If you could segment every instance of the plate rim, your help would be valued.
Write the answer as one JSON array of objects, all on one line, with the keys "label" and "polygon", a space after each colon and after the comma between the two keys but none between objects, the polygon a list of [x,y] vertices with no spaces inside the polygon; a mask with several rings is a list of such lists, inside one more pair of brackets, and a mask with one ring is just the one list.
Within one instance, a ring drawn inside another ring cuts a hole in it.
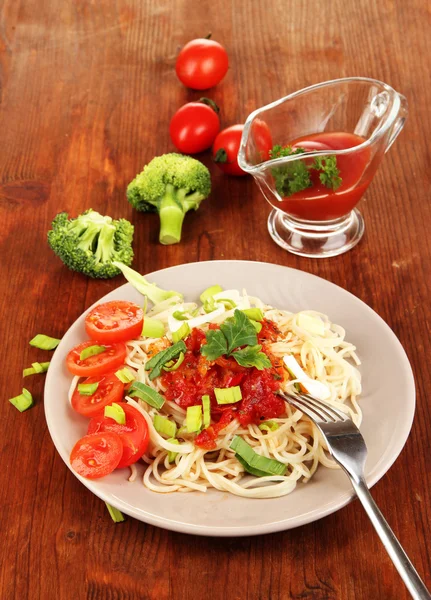
[{"label": "plate rim", "polygon": [[[56,441],[59,437],[50,416],[48,405],[44,400],[45,418],[50,436],[56,451],[72,473],[86,488],[103,501],[108,503],[124,513],[142,522],[168,530],[193,535],[220,537],[237,537],[261,535],[283,531],[302,526],[319,520],[341,509],[351,502],[356,496],[353,489],[342,494],[335,503],[331,501],[326,508],[319,508],[316,516],[316,509],[293,519],[292,523],[287,519],[267,524],[240,526],[213,526],[193,524],[172,520],[162,516],[155,516],[131,505],[117,497],[98,489],[96,480],[89,480],[77,474],[59,450]],[[304,270],[265,261],[258,261],[235,259],[195,261],[176,265],[142,274],[151,281],[160,273],[207,263],[223,265],[250,264],[277,267],[284,270],[302,273],[318,281],[323,281],[350,296],[375,318],[386,328],[405,363],[410,402],[410,411],[404,423],[403,434],[399,439],[395,452],[391,454],[385,462],[384,468],[380,467],[372,477],[367,477],[367,484],[369,488],[375,485],[390,469],[403,451],[411,431],[416,410],[416,389],[413,371],[407,354],[394,331],[378,313],[353,293],[327,279]],[[62,348],[64,339],[73,327],[94,307],[110,294],[124,288],[134,289],[130,283],[125,283],[106,293],[80,314],[65,332],[52,357],[51,362]],[[55,377],[53,370],[48,370],[44,388],[44,399],[54,383]],[[243,500],[257,500],[244,498]]]}]

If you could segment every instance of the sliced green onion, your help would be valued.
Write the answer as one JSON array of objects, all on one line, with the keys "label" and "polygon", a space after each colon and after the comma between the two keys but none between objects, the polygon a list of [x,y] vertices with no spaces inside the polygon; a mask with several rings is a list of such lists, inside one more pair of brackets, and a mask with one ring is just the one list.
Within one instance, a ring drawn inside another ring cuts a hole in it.
[{"label": "sliced green onion", "polygon": [[116,377],[122,382],[122,383],[127,384],[135,380],[135,375],[126,367],[123,368],[115,372]]},{"label": "sliced green onion", "polygon": [[[168,452],[168,462],[170,463],[174,462],[175,459],[178,454],[177,452],[169,451]],[[171,439],[166,440],[170,443],[179,445],[180,443],[178,439],[174,438],[169,438]]]},{"label": "sliced green onion", "polygon": [[144,323],[142,332],[142,336],[146,337],[155,338],[159,338],[163,336],[165,332],[165,327],[162,321],[148,317],[144,317]]},{"label": "sliced green onion", "polygon": [[208,314],[209,313],[215,310],[216,304],[215,306],[215,301],[213,297],[211,297],[207,299],[203,305],[204,312]]},{"label": "sliced green onion", "polygon": [[177,370],[182,363],[183,363],[184,359],[185,356],[183,352],[181,352],[176,362],[172,361],[172,364],[168,364],[163,366],[163,370],[170,372]]},{"label": "sliced green onion", "polygon": [[236,453],[235,457],[238,461],[243,466],[245,471],[255,476],[260,477],[264,477],[270,475],[269,473],[260,470],[250,466],[240,455]]},{"label": "sliced green onion", "polygon": [[265,318],[264,317],[263,311],[259,308],[249,308],[247,309],[242,309],[241,313],[242,312],[250,319],[256,321],[261,321]]},{"label": "sliced green onion", "polygon": [[222,303],[228,311],[229,310],[235,308],[237,305],[233,300],[229,299],[223,299],[221,298],[216,300],[217,303]]},{"label": "sliced green onion", "polygon": [[180,341],[189,335],[190,331],[190,327],[188,323],[183,323],[179,329],[174,332],[172,332],[172,338],[174,343],[176,343]]},{"label": "sliced green onion", "polygon": [[143,400],[152,407],[157,409],[161,409],[165,401],[165,399],[155,390],[149,386],[140,382],[135,382],[131,386],[128,395],[132,397],[137,397]]},{"label": "sliced green onion", "polygon": [[42,363],[32,363],[32,367],[23,370],[23,377],[24,377],[35,374],[44,373],[48,370],[50,363],[51,362],[44,362]]},{"label": "sliced green onion", "polygon": [[9,399],[9,402],[14,406],[21,412],[23,412],[33,406],[33,399],[31,394],[26,388],[22,388],[22,393],[18,396]]},{"label": "sliced green onion", "polygon": [[256,331],[256,333],[260,333],[260,332],[262,328],[262,323],[259,322],[254,320],[250,319],[250,321],[253,325]]},{"label": "sliced green onion", "polygon": [[271,431],[271,432],[276,430],[279,428],[279,424],[274,421],[270,420],[264,422],[259,425],[259,429],[262,431]]},{"label": "sliced green onion", "polygon": [[183,434],[188,433],[187,427],[185,426],[183,426],[179,428],[177,432],[177,437],[181,437]]},{"label": "sliced green onion", "polygon": [[204,290],[200,296],[200,299],[203,305],[210,297],[211,299],[214,295],[223,291],[223,288],[219,285],[214,285]]},{"label": "sliced green onion", "polygon": [[303,391],[301,389],[301,385],[297,382],[295,382],[294,385],[295,389],[299,392]]},{"label": "sliced green onion", "polygon": [[177,429],[175,423],[167,418],[159,415],[154,415],[153,420],[153,424],[155,429],[159,434],[168,438],[175,438],[176,433]]},{"label": "sliced green onion", "polygon": [[218,404],[229,404],[238,402],[242,399],[242,395],[241,390],[239,386],[235,386],[227,388],[214,388],[215,396]]},{"label": "sliced green onion", "polygon": [[204,428],[205,428],[209,427],[211,419],[210,407],[211,407],[209,395],[203,395],[202,397],[203,413],[203,418]]},{"label": "sliced green onion", "polygon": [[80,395],[86,396],[90,396],[94,394],[97,390],[99,384],[100,383],[96,382],[94,383],[84,384],[78,384],[77,388]]},{"label": "sliced green onion", "polygon": [[174,319],[184,321],[189,320],[190,317],[183,311],[174,311],[172,315]]},{"label": "sliced green onion", "polygon": [[187,408],[186,416],[186,420],[187,432],[191,433],[200,431],[202,424],[202,408],[199,404],[195,406],[191,406]]},{"label": "sliced green onion", "polygon": [[229,447],[237,453],[247,464],[249,467],[260,471],[266,475],[284,475],[287,469],[287,466],[279,461],[262,456],[257,454],[249,444],[239,436],[235,435]]},{"label": "sliced green onion", "polygon": [[126,417],[124,409],[120,405],[116,403],[112,403],[112,404],[105,407],[104,412],[104,416],[107,417],[112,418],[117,424],[122,425],[126,425]]},{"label": "sliced green onion", "polygon": [[115,523],[124,522],[125,518],[123,514],[117,509],[106,502],[105,503],[106,505],[110,515],[112,519]]},{"label": "sliced green onion", "polygon": [[85,348],[81,351],[80,356],[80,360],[85,360],[90,357],[93,356],[103,353],[106,349],[106,347],[101,345],[93,345]]},{"label": "sliced green onion", "polygon": [[187,349],[183,341],[179,341],[168,348],[158,353],[149,360],[145,365],[145,370],[150,370],[151,368],[151,373],[149,375],[149,379],[152,380],[156,377],[160,375],[163,366],[168,363],[173,359],[177,357],[181,352],[185,353]]},{"label": "sliced green onion", "polygon": [[38,348],[42,350],[52,350],[57,347],[61,340],[47,336],[43,334],[38,334],[28,343],[32,346]]}]

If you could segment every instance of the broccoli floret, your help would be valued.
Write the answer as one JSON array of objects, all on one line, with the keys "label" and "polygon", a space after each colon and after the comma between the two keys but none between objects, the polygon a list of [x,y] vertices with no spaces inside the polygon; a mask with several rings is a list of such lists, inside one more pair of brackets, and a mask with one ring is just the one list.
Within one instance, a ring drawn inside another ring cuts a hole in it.
[{"label": "broccoli floret", "polygon": [[139,211],[158,211],[160,218],[160,228],[159,241],[163,244],[173,244],[180,242],[183,221],[186,212],[192,209],[197,210],[202,200],[209,196],[211,189],[211,182],[209,170],[199,161],[191,157],[174,153],[169,153],[155,158],[148,164],[144,168],[129,185],[127,189],[127,197],[132,206]]},{"label": "broccoli floret", "polygon": [[112,278],[122,271],[112,263],[116,260],[129,266],[133,259],[132,243],[134,228],[130,222],[124,219],[114,220],[108,216],[103,216],[97,212],[90,209],[77,217],[69,219],[68,213],[64,212],[57,214],[52,223],[52,228],[48,233],[48,244],[52,249],[69,268],[94,278]]}]

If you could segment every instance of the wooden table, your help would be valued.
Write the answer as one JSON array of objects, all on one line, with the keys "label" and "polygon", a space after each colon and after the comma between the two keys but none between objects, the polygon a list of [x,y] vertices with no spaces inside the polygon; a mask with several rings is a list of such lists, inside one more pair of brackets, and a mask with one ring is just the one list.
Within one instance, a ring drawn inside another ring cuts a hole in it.
[{"label": "wooden table", "polygon": [[[144,273],[185,262],[219,259],[250,259],[277,263],[308,271],[343,286],[377,311],[396,333],[410,358],[417,383],[417,412],[411,434],[399,459],[372,493],[427,584],[431,585],[429,544],[431,529],[429,457],[431,364],[429,329],[431,287],[429,109],[430,72],[426,57],[430,55],[429,13],[423,0],[370,2],[366,0],[253,1],[187,0],[23,1],[3,0],[0,11],[0,168],[2,393],[0,497],[1,517],[1,599],[158,599],[176,598],[402,600],[409,597],[358,502],[320,521],[285,533],[239,539],[214,539],[189,536],[158,529],[131,519],[114,526],[102,501],[90,494],[63,464],[48,434],[43,411],[43,375],[25,381],[35,397],[36,407],[21,415],[6,400],[22,390],[21,368],[47,355],[28,346],[29,339],[40,330],[60,337],[87,306],[122,283],[122,278],[97,282],[67,270],[48,248],[45,236],[54,215],[62,209],[76,215],[90,206],[108,215],[126,217],[135,223],[135,267]],[[316,262],[288,254],[272,242],[265,227],[269,209],[251,178],[226,178],[212,165],[214,191],[199,211],[186,217],[182,243],[168,248],[157,244],[157,216],[135,213],[125,199],[125,186],[152,156],[171,150],[168,128],[170,118],[179,105],[202,95],[185,89],[176,78],[173,63],[182,44],[209,31],[229,49],[230,69],[223,83],[207,93],[222,107],[223,126],[243,121],[253,109],[309,84],[342,76],[361,75],[382,79],[406,95],[410,104],[410,121],[388,154],[362,204],[367,229],[363,241],[351,253]]]}]

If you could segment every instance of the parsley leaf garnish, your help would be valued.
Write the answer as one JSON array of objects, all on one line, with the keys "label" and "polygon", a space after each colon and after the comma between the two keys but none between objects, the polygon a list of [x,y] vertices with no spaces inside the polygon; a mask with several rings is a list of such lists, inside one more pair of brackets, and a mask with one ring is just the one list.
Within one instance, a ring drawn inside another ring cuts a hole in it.
[{"label": "parsley leaf garnish", "polygon": [[341,185],[342,181],[341,177],[339,175],[340,171],[337,167],[337,161],[336,156],[319,156],[314,158],[314,163],[313,168],[320,171],[319,178],[322,184],[329,188],[336,190]]},{"label": "parsley leaf garnish", "polygon": [[[331,189],[336,190],[341,185],[342,181],[339,170],[337,167],[337,157],[333,155],[331,156],[317,156],[309,167],[303,160],[296,160],[284,165],[277,167],[271,169],[277,191],[282,197],[288,197],[295,193],[313,186],[310,174],[310,170],[315,170],[320,171],[319,178],[322,184]],[[289,156],[307,154],[306,150],[302,148],[296,148],[294,151],[291,146],[282,147],[281,145],[275,145],[270,152],[270,158],[273,159]]]},{"label": "parsley leaf garnish", "polygon": [[252,346],[246,346],[245,348],[235,351],[230,355],[235,358],[236,362],[242,366],[247,367],[255,367],[259,370],[263,370],[265,368],[271,368],[272,366],[271,362],[265,353],[261,352],[262,345],[256,345]]},{"label": "parsley leaf garnish", "polygon": [[239,310],[234,310],[234,318],[227,319],[224,323],[220,325],[220,329],[227,341],[227,353],[230,354],[234,349],[244,345],[255,345],[257,341],[256,329],[247,316]]},{"label": "parsley leaf garnish", "polygon": [[201,347],[201,354],[205,356],[209,360],[214,360],[227,353],[227,341],[221,330],[207,330],[206,337],[207,343]]}]

